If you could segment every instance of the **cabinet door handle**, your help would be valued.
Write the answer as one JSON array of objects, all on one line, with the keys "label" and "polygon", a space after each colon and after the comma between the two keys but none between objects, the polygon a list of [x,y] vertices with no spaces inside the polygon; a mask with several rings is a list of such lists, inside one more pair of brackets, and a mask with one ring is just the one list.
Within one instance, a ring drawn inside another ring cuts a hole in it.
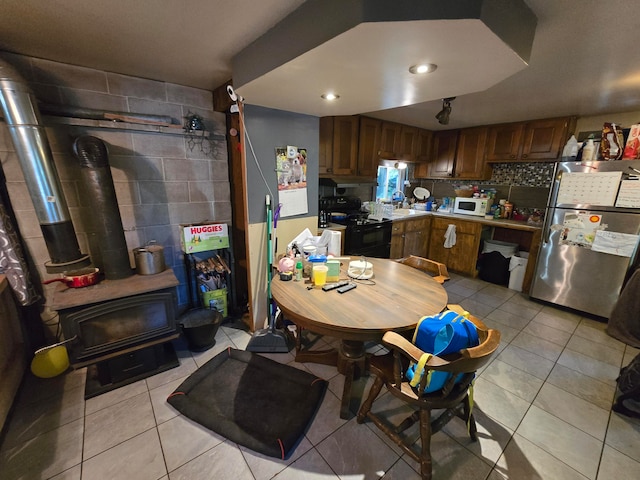
[{"label": "cabinet door handle", "polygon": [[510,157],[511,158],[513,159],[517,157],[513,154],[511,154]]},{"label": "cabinet door handle", "polygon": [[522,158],[526,158],[529,156],[527,154],[523,154],[522,157]]}]

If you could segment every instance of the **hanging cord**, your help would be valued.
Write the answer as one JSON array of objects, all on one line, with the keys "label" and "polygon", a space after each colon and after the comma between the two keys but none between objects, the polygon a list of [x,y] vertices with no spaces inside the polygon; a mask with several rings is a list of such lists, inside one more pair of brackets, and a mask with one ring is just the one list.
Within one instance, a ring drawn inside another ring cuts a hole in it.
[{"label": "hanging cord", "polygon": [[[238,103],[241,103],[243,99],[241,96],[236,95],[232,87],[229,84],[227,87],[227,91],[232,101],[234,101],[239,116],[243,131],[253,158],[257,168],[270,195],[274,199],[276,198],[271,190],[258,161],[257,156],[254,149],[244,120],[244,116],[240,108],[238,108]],[[235,110],[232,105],[232,112]]]}]

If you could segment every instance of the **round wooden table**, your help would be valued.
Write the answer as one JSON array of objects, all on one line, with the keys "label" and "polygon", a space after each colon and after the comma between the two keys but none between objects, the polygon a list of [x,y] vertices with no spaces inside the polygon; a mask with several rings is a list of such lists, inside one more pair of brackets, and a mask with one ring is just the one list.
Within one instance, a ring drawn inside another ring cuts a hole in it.
[{"label": "round wooden table", "polygon": [[[372,264],[374,276],[371,280],[354,281],[356,288],[342,294],[336,290],[324,291],[319,287],[311,287],[308,282],[281,281],[278,276],[272,280],[271,289],[272,297],[286,318],[298,326],[296,345],[296,361],[320,363],[337,366],[339,372],[346,376],[342,399],[341,418],[348,418],[352,381],[366,371],[368,365],[363,342],[370,341],[380,342],[386,331],[406,332],[412,331],[423,316],[439,313],[446,307],[448,297],[445,289],[430,276],[421,271],[388,259],[366,258]],[[340,351],[313,351],[303,350],[300,341],[302,329],[341,339]],[[349,279],[346,272],[349,261],[342,261],[340,279]]]}]

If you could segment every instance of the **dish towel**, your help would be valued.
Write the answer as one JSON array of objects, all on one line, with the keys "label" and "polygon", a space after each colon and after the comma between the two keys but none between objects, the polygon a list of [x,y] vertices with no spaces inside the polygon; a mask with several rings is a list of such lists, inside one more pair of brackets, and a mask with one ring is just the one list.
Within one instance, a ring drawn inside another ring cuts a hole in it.
[{"label": "dish towel", "polygon": [[444,236],[445,240],[444,243],[444,248],[452,248],[456,243],[456,226],[453,224],[449,224]]}]

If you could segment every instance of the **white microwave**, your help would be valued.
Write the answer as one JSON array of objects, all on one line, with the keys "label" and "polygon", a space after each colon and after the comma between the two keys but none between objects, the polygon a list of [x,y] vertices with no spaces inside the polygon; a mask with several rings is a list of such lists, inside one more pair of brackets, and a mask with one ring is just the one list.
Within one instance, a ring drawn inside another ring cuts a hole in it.
[{"label": "white microwave", "polygon": [[492,199],[488,198],[475,198],[455,197],[453,213],[479,216],[483,217],[490,212],[490,210],[492,203]]}]

